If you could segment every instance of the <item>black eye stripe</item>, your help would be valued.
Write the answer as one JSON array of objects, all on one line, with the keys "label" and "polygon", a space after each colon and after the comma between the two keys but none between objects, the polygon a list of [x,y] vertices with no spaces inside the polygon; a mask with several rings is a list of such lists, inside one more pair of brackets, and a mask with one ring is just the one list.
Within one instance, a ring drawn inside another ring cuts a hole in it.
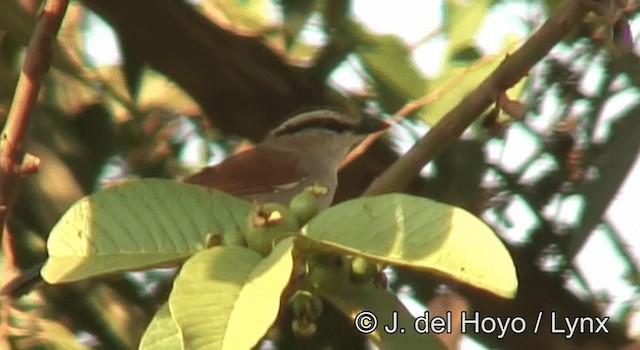
[{"label": "black eye stripe", "polygon": [[325,129],[334,131],[341,132],[354,129],[354,125],[340,121],[336,119],[332,118],[315,118],[284,126],[275,131],[273,135],[280,136],[286,134],[292,134],[306,129],[317,128]]}]

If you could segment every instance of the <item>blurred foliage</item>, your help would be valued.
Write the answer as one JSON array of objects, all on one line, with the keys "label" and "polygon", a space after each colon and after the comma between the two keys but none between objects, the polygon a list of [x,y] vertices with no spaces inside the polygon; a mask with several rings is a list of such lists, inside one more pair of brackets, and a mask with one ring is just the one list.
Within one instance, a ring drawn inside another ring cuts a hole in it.
[{"label": "blurred foliage", "polygon": [[[178,177],[237,148],[241,137],[257,140],[282,119],[302,109],[327,105],[358,113],[363,110],[386,115],[396,113],[402,106],[426,95],[434,98],[403,122],[389,141],[415,141],[424,127],[420,122],[432,125],[502,61],[520,42],[507,37],[497,53],[487,54],[475,43],[476,34],[490,12],[510,1],[443,1],[444,25],[417,43],[408,43],[396,36],[376,33],[353,17],[349,0],[264,1],[210,0],[188,2],[173,0],[102,0],[72,1],[58,38],[57,53],[31,120],[26,149],[41,159],[40,173],[26,179],[8,228],[15,233],[18,265],[24,269],[44,260],[44,238],[65,210],[76,200],[112,181],[130,177]],[[553,310],[568,316],[601,315],[613,305],[607,292],[592,290],[573,259],[596,228],[606,233],[626,267],[625,280],[632,291],[611,320],[610,334],[582,334],[569,341],[558,335],[544,334],[529,337],[510,334],[498,343],[493,335],[473,335],[477,340],[496,348],[547,349],[564,348],[564,342],[573,342],[573,347],[618,348],[627,340],[630,320],[639,314],[640,295],[638,263],[625,240],[604,215],[640,150],[640,116],[637,103],[623,109],[612,121],[602,120],[606,103],[626,92],[637,93],[640,81],[638,56],[617,53],[612,48],[608,23],[592,15],[508,94],[511,98],[523,100],[527,106],[526,119],[507,124],[503,113],[475,126],[474,139],[463,139],[435,159],[430,175],[413,183],[409,191],[463,207],[485,218],[504,236],[515,225],[509,208],[523,203],[536,221],[521,242],[510,242],[522,287],[515,302],[507,305],[474,291],[462,291],[480,313],[504,317],[523,316],[532,323],[538,310]],[[171,283],[171,273],[153,273],[80,282],[60,287],[44,287],[8,307],[3,300],[0,349],[73,348],[73,337],[89,348],[134,349],[153,314],[161,307]],[[33,29],[40,1],[0,0],[0,118],[6,118],[26,45]],[[280,331],[282,348],[309,347],[364,348],[362,337],[349,331],[351,324],[329,308],[317,331],[328,336],[305,341]],[[348,178],[341,182],[343,193],[358,193],[396,157],[383,143],[353,165],[373,171],[356,176],[347,168]],[[415,62],[417,47],[440,37],[447,38],[440,71],[427,78]],[[518,146],[509,141],[515,134],[535,138],[535,151],[522,150],[522,162],[515,170],[486,155],[487,145],[500,147],[504,152]],[[116,30],[119,45],[111,49],[106,39],[98,45],[111,60],[106,64],[92,56],[91,35],[96,18],[89,11],[95,11]],[[410,286],[418,299],[427,301],[442,280],[424,280],[402,270],[392,287]],[[582,214],[571,225],[548,210],[573,197],[584,202]],[[523,21],[531,32],[561,1],[529,1],[540,12]],[[347,65],[363,87],[350,90],[351,81],[334,81],[334,74]],[[580,84],[596,67],[601,77],[591,93],[586,93]],[[595,138],[595,128],[604,123],[609,131],[604,138]],[[635,20],[633,0],[625,15]],[[555,110],[548,111],[549,100],[555,101]],[[577,283],[579,293],[565,287]],[[551,165],[536,171],[544,160]]]}]

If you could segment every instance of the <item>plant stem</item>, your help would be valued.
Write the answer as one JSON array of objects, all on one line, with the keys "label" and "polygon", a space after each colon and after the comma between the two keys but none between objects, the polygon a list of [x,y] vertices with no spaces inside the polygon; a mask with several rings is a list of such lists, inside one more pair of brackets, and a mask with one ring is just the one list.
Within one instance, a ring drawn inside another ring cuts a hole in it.
[{"label": "plant stem", "polygon": [[22,70],[18,80],[14,96],[3,131],[0,137],[0,221],[3,233],[3,247],[7,266],[13,265],[14,256],[11,246],[12,241],[9,230],[5,229],[8,215],[18,194],[22,177],[38,170],[39,159],[26,153],[23,148],[23,140],[25,136],[29,120],[36,103],[42,79],[49,69],[53,55],[53,48],[55,39],[68,5],[68,0],[47,0],[39,17],[37,23],[27,48]]}]

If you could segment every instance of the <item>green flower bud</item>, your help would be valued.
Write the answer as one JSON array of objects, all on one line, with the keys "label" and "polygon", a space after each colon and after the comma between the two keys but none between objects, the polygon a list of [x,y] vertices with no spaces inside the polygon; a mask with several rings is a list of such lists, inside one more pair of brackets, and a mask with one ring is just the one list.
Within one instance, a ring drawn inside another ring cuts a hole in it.
[{"label": "green flower bud", "polygon": [[319,318],[323,311],[323,307],[322,300],[316,295],[308,291],[304,290],[300,290],[292,297],[291,301],[294,315],[297,319],[304,318],[311,320]]},{"label": "green flower bud", "polygon": [[300,337],[307,338],[311,337],[315,334],[317,330],[317,326],[315,322],[302,319],[295,319],[292,323],[292,330],[295,335]]}]

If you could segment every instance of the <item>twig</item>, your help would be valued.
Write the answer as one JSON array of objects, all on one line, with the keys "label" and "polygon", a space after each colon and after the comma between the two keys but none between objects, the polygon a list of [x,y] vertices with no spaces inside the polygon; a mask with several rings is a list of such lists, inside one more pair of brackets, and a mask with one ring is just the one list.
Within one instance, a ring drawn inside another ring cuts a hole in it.
[{"label": "twig", "polygon": [[442,32],[442,28],[443,27],[439,26],[438,27],[429,32],[425,35],[412,44],[408,45],[408,50],[413,51],[420,47],[420,46],[434,38]]},{"label": "twig", "polygon": [[27,49],[23,65],[4,129],[0,137],[0,221],[3,231],[3,248],[7,265],[13,264],[14,258],[12,248],[12,241],[9,231],[4,229],[9,212],[19,191],[19,185],[23,176],[37,171],[39,160],[35,157],[24,153],[23,141],[28,125],[29,119],[36,103],[42,79],[49,69],[53,55],[53,47],[55,38],[67,8],[68,0],[48,0],[45,4],[37,23]]},{"label": "twig", "polygon": [[[393,125],[397,123],[408,115],[438,99],[445,93],[454,88],[461,81],[465,78],[468,73],[479,68],[495,58],[492,54],[484,57],[458,74],[452,77],[428,94],[416,100],[407,103],[390,118],[389,122]],[[362,155],[374,141],[384,134],[384,132],[379,132],[370,135],[364,140],[347,155],[340,165],[340,168],[343,168]],[[358,74],[356,67],[352,67]],[[438,34],[434,32],[430,35]],[[368,79],[366,76],[364,79]]]},{"label": "twig", "polygon": [[488,108],[499,94],[514,85],[528,72],[531,67],[545,56],[555,44],[559,42],[586,14],[587,10],[579,0],[567,0],[557,9],[552,17],[517,50],[503,61],[476,89],[471,92],[442,118],[417,144],[397,161],[369,186],[363,195],[373,195],[403,190],[422,168],[426,164],[434,158],[439,152],[458,138],[468,126]]},{"label": "twig", "polygon": [[[392,126],[415,111],[439,99],[444,94],[454,88],[471,72],[481,67],[494,59],[494,55],[485,56],[469,67],[452,77],[428,94],[416,100],[407,103],[391,117],[389,121]],[[374,141],[384,134],[384,132],[379,132],[370,135],[349,153],[341,163],[340,168],[344,167],[362,155]]]}]

